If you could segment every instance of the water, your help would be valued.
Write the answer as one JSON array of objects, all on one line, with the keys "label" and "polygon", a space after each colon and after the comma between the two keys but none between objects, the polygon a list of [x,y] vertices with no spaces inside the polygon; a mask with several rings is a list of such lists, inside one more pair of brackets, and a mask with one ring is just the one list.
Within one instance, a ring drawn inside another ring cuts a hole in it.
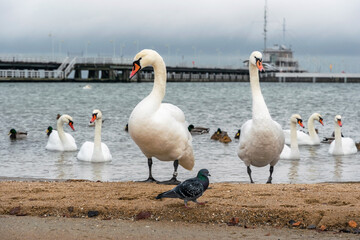
[{"label": "water", "polygon": [[[84,83],[0,83],[1,120],[0,133],[0,177],[38,178],[53,179],[83,179],[109,181],[121,181],[144,180],[148,174],[147,160],[124,129],[132,110],[137,103],[151,91],[153,83],[91,83],[92,90],[83,90]],[[210,134],[193,136],[193,145],[196,162],[193,172],[179,167],[179,180],[194,176],[200,168],[209,168],[212,182],[225,182],[229,181],[248,182],[249,180],[244,163],[238,159],[236,152],[238,141],[233,139],[229,145],[210,140],[210,136],[218,127],[228,132],[231,139],[246,120],[251,118],[251,96],[249,83],[168,83],[164,102],[169,102],[178,106],[183,110],[189,123],[210,128]],[[315,123],[321,139],[332,134],[334,126],[333,121],[335,114],[341,114],[343,118],[343,134],[360,142],[360,114],[358,110],[360,84],[300,83],[261,83],[263,94],[273,119],[279,122],[285,129],[289,129],[289,119],[292,113],[299,113],[303,118],[306,126],[308,117],[316,111],[323,115],[325,126]],[[360,181],[360,152],[354,155],[334,157],[328,154],[328,143],[318,146],[300,146],[301,160],[280,160],[274,168],[273,183],[304,183]],[[94,129],[88,126],[92,111],[97,108],[102,110],[104,121],[102,132],[102,141],[108,145],[113,157],[112,162],[104,163],[81,162],[76,159],[77,152],[52,152],[45,149],[47,138],[45,131],[49,125],[56,127],[56,113],[72,115],[76,132],[71,132],[71,128],[65,125],[65,131],[73,134],[79,149],[84,141],[93,141]],[[159,180],[167,180],[171,177],[173,170],[172,162],[162,162],[154,159],[153,176]],[[258,168],[252,166],[254,182],[265,183],[269,174],[269,167]],[[28,130],[28,139],[11,142],[7,134],[11,128],[21,131]]]}]

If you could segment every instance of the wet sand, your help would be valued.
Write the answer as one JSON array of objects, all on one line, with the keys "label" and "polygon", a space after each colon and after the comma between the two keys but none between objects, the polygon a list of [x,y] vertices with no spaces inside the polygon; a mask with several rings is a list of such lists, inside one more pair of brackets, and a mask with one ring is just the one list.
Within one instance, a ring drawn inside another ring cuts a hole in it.
[{"label": "wet sand", "polygon": [[[0,233],[4,234],[9,233],[14,229],[31,228],[31,224],[58,226],[51,233],[54,239],[63,238],[64,230],[70,237],[77,232],[93,231],[99,223],[105,236],[111,237],[112,231],[106,229],[118,229],[114,233],[134,239],[142,236],[164,239],[171,236],[174,226],[182,225],[182,229],[190,228],[188,231],[177,230],[182,238],[193,238],[188,234],[195,233],[199,234],[199,238],[220,233],[227,238],[251,237],[251,233],[257,234],[257,238],[271,239],[275,236],[280,236],[313,238],[332,237],[350,239],[358,239],[360,216],[360,183],[287,184],[255,184],[221,183],[210,184],[210,188],[198,201],[206,201],[206,205],[198,205],[194,203],[189,203],[190,208],[186,209],[182,200],[176,199],[155,200],[156,195],[173,187],[171,186],[144,183],[124,182],[103,182],[75,181],[55,182],[5,181],[0,183],[0,222]],[[42,235],[49,236],[42,227],[37,228],[33,227],[28,233],[38,237]],[[146,229],[141,231],[126,232],[123,227],[115,227],[124,223],[129,231],[133,228]],[[77,224],[87,231],[71,230]],[[79,235],[79,239],[85,239],[86,235]],[[150,232],[147,228],[153,229],[156,233]],[[88,214],[97,215],[90,218]]]}]

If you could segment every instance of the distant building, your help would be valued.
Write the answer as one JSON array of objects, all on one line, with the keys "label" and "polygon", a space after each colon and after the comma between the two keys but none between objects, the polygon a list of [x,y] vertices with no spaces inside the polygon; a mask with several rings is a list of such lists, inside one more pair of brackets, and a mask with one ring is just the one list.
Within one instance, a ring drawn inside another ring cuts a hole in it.
[{"label": "distant building", "polygon": [[274,45],[273,47],[267,48],[263,51],[263,63],[266,69],[271,71],[282,72],[305,72],[305,70],[300,70],[299,65],[298,61],[293,58],[293,53],[291,49],[292,48],[288,48],[284,45]]}]

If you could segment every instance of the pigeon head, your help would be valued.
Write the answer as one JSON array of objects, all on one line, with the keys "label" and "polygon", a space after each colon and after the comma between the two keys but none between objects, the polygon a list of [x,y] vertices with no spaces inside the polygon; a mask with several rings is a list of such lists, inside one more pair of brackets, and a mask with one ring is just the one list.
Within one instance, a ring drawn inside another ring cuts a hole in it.
[{"label": "pigeon head", "polygon": [[209,176],[211,176],[208,170],[206,169],[202,169],[198,172],[197,177],[200,179],[204,179],[205,177],[205,179]]}]

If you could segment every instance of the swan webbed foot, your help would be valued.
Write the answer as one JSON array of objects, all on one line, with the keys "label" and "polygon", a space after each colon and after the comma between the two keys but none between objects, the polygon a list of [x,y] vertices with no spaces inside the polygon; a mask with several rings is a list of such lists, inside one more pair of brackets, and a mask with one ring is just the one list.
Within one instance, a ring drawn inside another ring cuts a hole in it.
[{"label": "swan webbed foot", "polygon": [[267,182],[265,183],[270,184],[272,183],[272,177],[269,177]]},{"label": "swan webbed foot", "polygon": [[177,185],[181,183],[182,182],[178,181],[176,177],[174,175],[170,180],[166,181],[161,181],[163,182],[157,181],[158,184],[171,185]]},{"label": "swan webbed foot", "polygon": [[141,181],[137,181],[140,182],[145,182],[150,183],[157,182],[159,181],[155,180],[151,175],[148,179]]}]

